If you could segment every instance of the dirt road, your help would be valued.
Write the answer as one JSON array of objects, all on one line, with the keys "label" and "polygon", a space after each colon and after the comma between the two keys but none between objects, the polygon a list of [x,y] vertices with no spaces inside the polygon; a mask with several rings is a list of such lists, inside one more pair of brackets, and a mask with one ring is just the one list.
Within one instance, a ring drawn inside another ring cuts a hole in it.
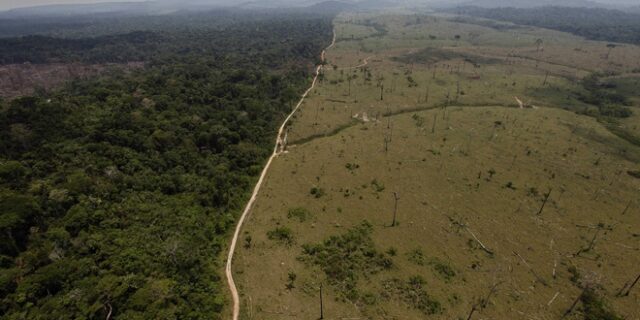
[{"label": "dirt road", "polygon": [[[232,269],[232,261],[237,243],[243,224],[255,201],[263,183],[271,164],[276,157],[281,154],[284,148],[283,143],[283,135],[287,124],[302,104],[307,96],[316,86],[319,74],[323,67],[323,64],[317,66],[311,86],[305,91],[300,100],[296,106],[283,122],[279,129],[273,152],[260,175],[259,179],[247,204],[238,222],[230,245],[225,272],[228,282],[229,288],[231,292],[233,301],[233,313],[232,320],[239,320],[240,302],[239,295],[233,278]],[[325,62],[325,57],[326,51],[335,45],[336,34],[334,29],[332,42],[321,54],[321,60]]]}]

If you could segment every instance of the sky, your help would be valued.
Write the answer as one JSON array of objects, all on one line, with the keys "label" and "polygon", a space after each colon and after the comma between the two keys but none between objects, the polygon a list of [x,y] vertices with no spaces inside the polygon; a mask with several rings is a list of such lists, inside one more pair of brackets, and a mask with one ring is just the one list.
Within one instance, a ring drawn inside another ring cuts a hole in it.
[{"label": "sky", "polygon": [[[36,6],[40,5],[63,4],[76,4],[89,3],[112,2],[122,2],[145,1],[143,0],[0,0],[0,10],[6,10],[14,8]],[[640,0],[593,0],[601,3],[618,4],[632,4],[636,3],[640,5]]]},{"label": "sky", "polygon": [[123,2],[144,1],[142,0],[111,0],[107,1],[103,0],[0,0],[0,10],[6,10],[14,8],[36,6],[40,5],[63,4],[84,4],[89,3],[112,2]]}]

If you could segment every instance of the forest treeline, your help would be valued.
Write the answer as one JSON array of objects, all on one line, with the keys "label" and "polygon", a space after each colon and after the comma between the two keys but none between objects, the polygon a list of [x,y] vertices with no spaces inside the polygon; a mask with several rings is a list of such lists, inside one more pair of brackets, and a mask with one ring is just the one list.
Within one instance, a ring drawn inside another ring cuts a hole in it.
[{"label": "forest treeline", "polygon": [[[305,36],[309,29],[318,28],[318,22],[310,17],[306,19],[294,19],[280,16],[270,20],[252,20],[231,24],[223,28],[212,28],[208,27],[180,30],[170,29],[155,31],[134,31],[121,34],[82,38],[69,38],[35,35],[7,38],[0,38],[0,64],[73,62],[92,63],[123,63],[136,61],[173,60],[176,56],[203,55],[215,56],[220,59],[230,59],[236,62],[254,63],[262,66],[275,67],[293,59],[313,59],[318,50],[318,44],[308,41]],[[290,30],[288,34],[279,34],[283,30]]]},{"label": "forest treeline", "polygon": [[533,26],[557,30],[572,33],[593,40],[640,44],[640,14],[597,8],[558,7],[554,6],[531,8],[486,8],[468,6],[445,10],[448,12],[484,18],[511,22],[516,24]]},{"label": "forest treeline", "polygon": [[227,291],[218,273],[223,262],[219,258],[230,229],[272,147],[277,125],[309,84],[313,64],[318,61],[321,50],[332,40],[331,16],[276,16],[271,19],[249,17],[215,29],[191,27],[182,30],[138,31],[122,34],[74,40],[50,37],[26,37],[1,40],[2,63],[69,61],[95,62],[145,60],[145,68],[127,73],[113,73],[89,80],[75,81],[59,91],[0,102],[0,319],[219,319]]}]

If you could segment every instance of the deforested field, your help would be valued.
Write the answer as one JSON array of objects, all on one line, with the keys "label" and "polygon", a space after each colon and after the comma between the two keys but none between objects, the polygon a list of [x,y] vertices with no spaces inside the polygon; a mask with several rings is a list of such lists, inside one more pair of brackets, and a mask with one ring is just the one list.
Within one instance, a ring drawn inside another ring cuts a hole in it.
[{"label": "deforested field", "polygon": [[319,319],[321,286],[324,319],[561,319],[639,319],[640,288],[632,285],[640,273],[640,163],[639,94],[640,46],[593,41],[562,32],[483,19],[463,20],[451,15],[424,14],[342,14],[333,21],[338,43],[328,51],[327,65],[319,83],[294,118],[287,132],[287,151],[274,161],[264,186],[244,228],[234,268],[242,301],[242,319]]}]

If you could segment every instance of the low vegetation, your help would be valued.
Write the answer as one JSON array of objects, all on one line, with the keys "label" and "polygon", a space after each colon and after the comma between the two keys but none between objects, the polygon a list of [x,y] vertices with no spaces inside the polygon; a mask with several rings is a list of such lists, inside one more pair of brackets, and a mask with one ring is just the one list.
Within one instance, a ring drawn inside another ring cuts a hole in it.
[{"label": "low vegetation", "polygon": [[429,296],[426,290],[427,285],[424,279],[420,275],[414,276],[405,281],[398,279],[389,280],[384,282],[382,286],[383,288],[382,297],[389,300],[396,299],[407,304],[412,308],[419,310],[426,315],[431,315],[441,313],[443,307],[438,301]]},{"label": "low vegetation", "polygon": [[273,240],[285,245],[289,246],[293,244],[294,242],[294,238],[293,233],[291,229],[287,227],[278,227],[268,232],[267,235],[269,239]]},{"label": "low vegetation", "polygon": [[317,266],[323,271],[329,283],[336,287],[343,299],[355,302],[362,297],[358,290],[358,282],[373,274],[391,268],[393,264],[391,258],[384,253],[379,252],[371,239],[372,225],[367,222],[364,222],[352,228],[342,235],[331,237],[319,244],[303,244],[303,251],[299,259],[311,266]]}]

